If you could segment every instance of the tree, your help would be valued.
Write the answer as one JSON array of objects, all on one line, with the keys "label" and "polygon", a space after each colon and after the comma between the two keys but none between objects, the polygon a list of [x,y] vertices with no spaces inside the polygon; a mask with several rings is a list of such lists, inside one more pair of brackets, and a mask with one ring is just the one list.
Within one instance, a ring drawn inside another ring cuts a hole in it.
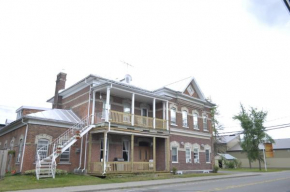
[{"label": "tree", "polygon": [[219,142],[220,143],[218,139],[219,135],[219,131],[224,129],[223,128],[223,127],[217,119],[218,114],[219,116],[218,106],[216,106],[211,109],[211,111],[212,127],[214,139],[213,144],[214,148],[214,152],[216,156],[218,149]]},{"label": "tree", "polygon": [[233,117],[234,120],[239,120],[243,129],[244,138],[241,142],[241,146],[244,152],[246,152],[249,162],[250,168],[252,168],[251,163],[257,160],[259,161],[259,168],[261,171],[261,162],[263,162],[263,155],[260,150],[259,148],[259,144],[263,143],[263,141],[265,137],[268,142],[274,143],[274,140],[266,133],[266,129],[263,125],[267,116],[267,112],[263,111],[264,110],[259,111],[255,108],[251,107],[249,111],[247,112],[243,105],[241,103],[241,110],[239,114]]}]

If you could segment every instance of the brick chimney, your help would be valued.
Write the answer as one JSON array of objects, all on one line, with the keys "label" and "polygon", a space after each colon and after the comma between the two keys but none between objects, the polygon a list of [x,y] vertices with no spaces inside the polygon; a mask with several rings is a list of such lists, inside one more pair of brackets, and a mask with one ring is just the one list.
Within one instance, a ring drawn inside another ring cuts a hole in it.
[{"label": "brick chimney", "polygon": [[55,91],[54,102],[52,108],[61,108],[60,104],[62,99],[62,97],[58,94],[60,90],[65,89],[66,77],[67,74],[62,72],[61,72],[57,75],[56,84]]}]

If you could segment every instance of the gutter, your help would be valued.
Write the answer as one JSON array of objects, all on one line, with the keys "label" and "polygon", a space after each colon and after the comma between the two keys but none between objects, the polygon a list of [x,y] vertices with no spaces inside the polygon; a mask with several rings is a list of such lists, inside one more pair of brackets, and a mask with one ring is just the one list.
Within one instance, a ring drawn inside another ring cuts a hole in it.
[{"label": "gutter", "polygon": [[22,170],[24,157],[26,147],[26,143],[28,130],[28,123],[24,123],[23,120],[25,118],[22,118],[22,123],[25,124],[26,124],[25,138],[23,142],[23,150],[21,159],[20,172],[21,174]]}]

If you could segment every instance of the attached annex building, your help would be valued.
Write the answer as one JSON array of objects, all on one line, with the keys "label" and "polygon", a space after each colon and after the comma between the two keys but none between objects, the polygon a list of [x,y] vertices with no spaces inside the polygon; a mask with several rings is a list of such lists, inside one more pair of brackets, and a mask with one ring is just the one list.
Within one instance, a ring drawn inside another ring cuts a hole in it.
[{"label": "attached annex building", "polygon": [[17,119],[0,130],[0,149],[7,149],[15,151],[14,156],[10,154],[7,169],[22,172],[36,168],[39,175],[45,176],[44,168],[50,169],[46,175],[54,177],[53,168],[64,169],[70,172],[77,171],[85,171],[90,174],[97,175],[106,175],[112,173],[145,172],[169,172],[173,167],[185,171],[211,171],[214,164],[211,120],[210,111],[214,104],[206,100],[194,78],[184,80],[159,89],[154,91],[150,91],[131,85],[131,75],[126,75],[122,81],[116,81],[93,75],[88,76],[65,89],[66,76],[65,72],[57,75],[55,95],[47,101],[52,103],[52,109],[22,107],[17,110]]}]

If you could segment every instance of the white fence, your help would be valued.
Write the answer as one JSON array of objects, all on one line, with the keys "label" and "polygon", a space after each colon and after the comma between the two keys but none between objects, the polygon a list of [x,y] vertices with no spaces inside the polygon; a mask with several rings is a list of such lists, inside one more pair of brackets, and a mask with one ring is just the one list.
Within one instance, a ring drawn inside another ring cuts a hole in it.
[{"label": "white fence", "polygon": [[6,170],[6,166],[8,155],[8,150],[0,150],[0,178],[3,178],[5,176]]}]

